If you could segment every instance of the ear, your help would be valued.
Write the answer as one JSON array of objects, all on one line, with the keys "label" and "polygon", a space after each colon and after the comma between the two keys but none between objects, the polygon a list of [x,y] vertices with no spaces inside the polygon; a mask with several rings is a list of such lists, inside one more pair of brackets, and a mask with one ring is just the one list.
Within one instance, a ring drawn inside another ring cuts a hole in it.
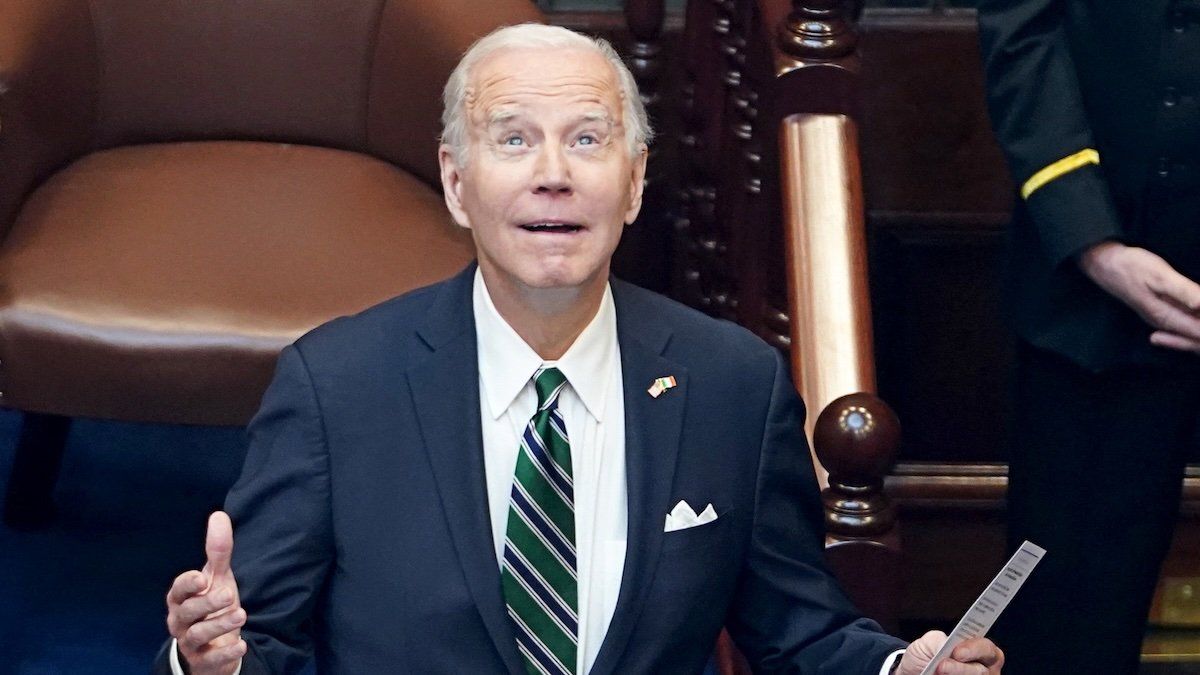
[{"label": "ear", "polygon": [[642,205],[642,200],[645,183],[645,176],[648,157],[648,149],[646,145],[641,144],[637,156],[633,159],[630,180],[630,204],[624,219],[626,225],[632,224],[636,219]]},{"label": "ear", "polygon": [[468,217],[462,205],[462,192],[463,188],[462,169],[457,163],[455,150],[450,146],[443,144],[439,146],[438,155],[441,179],[445,202],[448,210],[458,225],[465,228],[471,227]]}]

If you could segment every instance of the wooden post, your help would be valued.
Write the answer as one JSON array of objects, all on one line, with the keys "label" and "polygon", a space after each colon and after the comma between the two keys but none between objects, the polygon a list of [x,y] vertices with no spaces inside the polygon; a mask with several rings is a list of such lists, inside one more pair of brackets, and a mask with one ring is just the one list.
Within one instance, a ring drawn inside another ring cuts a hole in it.
[{"label": "wooden post", "polygon": [[814,433],[814,449],[829,473],[829,486],[821,492],[826,514],[827,541],[826,557],[848,594],[865,614],[875,619],[892,632],[896,632],[901,592],[901,553],[895,508],[883,489],[883,480],[893,464],[900,443],[900,425],[893,411],[875,395],[861,392],[840,397],[829,404],[818,417]]}]

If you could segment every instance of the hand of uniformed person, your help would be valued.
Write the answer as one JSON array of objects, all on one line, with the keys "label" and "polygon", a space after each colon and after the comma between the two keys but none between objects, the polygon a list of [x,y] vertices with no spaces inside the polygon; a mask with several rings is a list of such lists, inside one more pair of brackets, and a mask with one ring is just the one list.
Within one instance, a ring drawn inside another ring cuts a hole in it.
[{"label": "hand of uniformed person", "polygon": [[[1001,671],[1004,661],[1003,652],[992,642],[984,637],[965,640],[954,648],[948,657],[939,663],[935,671],[936,675],[998,675]],[[899,675],[919,675],[941,648],[947,639],[947,635],[940,631],[929,631],[908,646],[895,673]]]},{"label": "hand of uniformed person", "polygon": [[246,643],[240,639],[240,629],[247,615],[240,605],[237,585],[230,566],[233,543],[231,522],[227,514],[218,510],[209,517],[205,545],[207,561],[203,569],[185,572],[175,579],[166,598],[168,612],[167,623],[169,632],[177,641],[181,665],[191,675],[230,675],[236,671],[246,650]]},{"label": "hand of uniformed person", "polygon": [[1106,241],[1086,249],[1079,257],[1079,265],[1083,272],[1102,288],[1128,305],[1155,330],[1150,337],[1152,343],[1158,346],[1183,351],[1200,353],[1200,284],[1181,274],[1159,256],[1147,250],[1111,241]]}]

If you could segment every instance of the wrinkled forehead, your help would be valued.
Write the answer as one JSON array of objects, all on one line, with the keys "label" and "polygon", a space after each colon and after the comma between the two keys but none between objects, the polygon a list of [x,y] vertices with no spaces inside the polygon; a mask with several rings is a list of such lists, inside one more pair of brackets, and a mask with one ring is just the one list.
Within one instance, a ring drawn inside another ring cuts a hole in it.
[{"label": "wrinkled forehead", "polygon": [[549,109],[559,112],[571,111],[591,115],[603,113],[615,124],[620,124],[622,111],[622,94],[615,68],[597,51],[581,48],[510,47],[500,49],[486,56],[471,69],[465,100],[465,105],[473,126],[515,114],[527,114],[533,109]]}]

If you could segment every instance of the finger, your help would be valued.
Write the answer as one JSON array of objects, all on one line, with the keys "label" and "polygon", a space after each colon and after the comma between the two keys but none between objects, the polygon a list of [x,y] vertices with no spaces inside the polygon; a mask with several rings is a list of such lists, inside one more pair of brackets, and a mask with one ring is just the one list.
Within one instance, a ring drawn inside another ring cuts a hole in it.
[{"label": "finger", "polygon": [[1200,285],[1194,281],[1172,269],[1160,279],[1160,283],[1155,290],[1161,295],[1180,306],[1187,312],[1194,314],[1200,311]]},{"label": "finger", "polygon": [[191,613],[183,609],[186,602],[201,597],[208,584],[206,576],[198,571],[188,571],[177,577],[167,595],[167,626],[169,634],[178,638],[196,620]]},{"label": "finger", "polygon": [[927,661],[933,657],[941,648],[947,639],[947,635],[943,631],[928,631],[923,635],[910,646],[908,651],[914,652],[914,656],[921,656]]},{"label": "finger", "polygon": [[209,643],[224,635],[231,634],[235,637],[237,632],[244,623],[246,618],[245,611],[240,608],[234,611],[209,620],[198,622],[189,627],[179,639],[180,643],[189,649],[197,651]]},{"label": "finger", "polygon": [[233,666],[244,656],[247,650],[247,646],[244,640],[239,639],[238,641],[228,645],[207,649],[196,656],[194,660],[189,660],[192,667],[192,673],[202,668],[214,670],[225,667],[229,668]]},{"label": "finger", "polygon": [[961,662],[952,656],[941,661],[935,671],[936,675],[987,675],[987,667],[979,663],[971,662]]},{"label": "finger", "polygon": [[205,551],[208,562],[206,569],[213,577],[229,574],[233,543],[232,525],[228,515],[222,511],[216,511],[209,517],[205,545]]},{"label": "finger", "polygon": [[946,659],[940,664],[936,670],[937,675],[987,675],[988,672],[987,667],[977,663],[961,663],[951,659]]},{"label": "finger", "polygon": [[989,667],[999,661],[1001,657],[1000,651],[991,640],[976,638],[965,641],[953,649],[951,655],[954,660],[964,663],[979,663]]},{"label": "finger", "polygon": [[1153,310],[1154,317],[1153,324],[1156,328],[1180,335],[1190,339],[1200,341],[1200,318],[1189,313],[1173,303],[1159,299],[1162,304]]},{"label": "finger", "polygon": [[204,574],[196,570],[191,570],[177,576],[167,594],[167,600],[168,606],[179,604],[199,593],[207,587],[208,581]]},{"label": "finger", "polygon": [[1153,345],[1179,351],[1200,353],[1200,340],[1194,340],[1182,335],[1166,331],[1156,331],[1150,335],[1150,341]]},{"label": "finger", "polygon": [[235,594],[229,588],[220,588],[213,592],[191,598],[180,604],[175,612],[177,620],[185,627],[206,619],[215,614],[229,609],[235,602]]}]

